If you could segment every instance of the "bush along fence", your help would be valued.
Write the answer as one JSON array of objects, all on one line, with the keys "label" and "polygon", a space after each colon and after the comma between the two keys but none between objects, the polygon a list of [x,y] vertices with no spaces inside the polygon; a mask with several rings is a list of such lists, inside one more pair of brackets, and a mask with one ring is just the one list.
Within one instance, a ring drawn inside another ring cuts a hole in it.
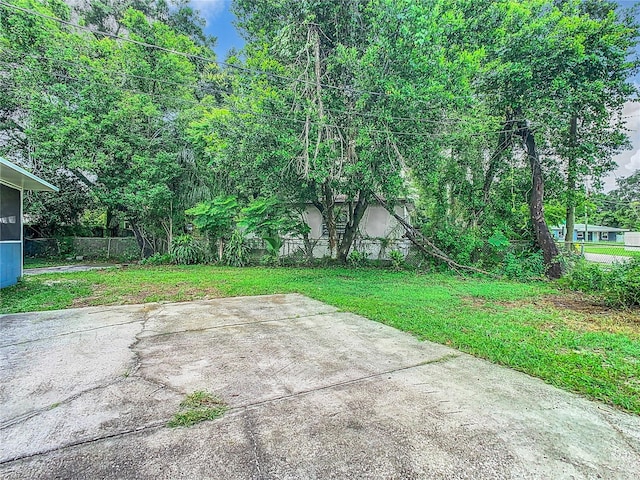
[{"label": "bush along fence", "polygon": [[[174,239],[172,251],[168,254],[157,254],[143,261],[146,265],[168,263],[189,264],[205,262],[219,262],[232,266],[259,265],[329,265],[338,261],[331,258],[328,239],[324,238],[317,239],[281,238],[276,249],[266,239],[244,236],[236,230],[233,236],[223,244],[221,259],[218,244],[213,245],[203,237],[185,235]],[[466,265],[473,265],[491,272],[495,276],[503,276],[522,279],[536,279],[544,276],[544,263],[541,255],[527,242],[504,242],[497,244],[485,240],[461,251],[453,252],[450,256],[454,261]],[[369,238],[357,237],[347,258],[347,264],[352,267],[378,266],[397,269],[405,268],[444,271],[451,268],[448,263],[427,255],[406,238]]]},{"label": "bush along fence", "polygon": [[141,256],[140,249],[134,237],[109,237],[105,238],[83,237],[64,237],[60,238],[36,239],[24,239],[24,256],[29,257],[41,258],[52,257],[60,257],[73,258],[80,257],[88,259],[112,259],[120,261],[128,261],[139,260]]},{"label": "bush along fence", "polygon": [[[262,238],[237,235],[225,243],[222,263],[238,266],[251,265],[307,265],[332,263],[328,239],[324,238],[317,239],[283,238],[277,252]],[[525,242],[496,242],[488,239],[449,254],[460,264],[477,266],[508,277],[517,278],[536,278],[545,275],[541,257]],[[108,259],[120,261],[136,261],[142,259],[140,248],[133,237],[63,237],[44,239],[25,239],[25,256],[38,258],[55,257],[93,259]],[[448,269],[434,258],[426,256],[406,238],[369,238],[357,237],[346,262],[352,267],[376,266],[417,269]],[[209,243],[205,237],[183,235],[174,238],[172,251],[165,253],[159,252],[142,262],[148,264],[176,264],[213,263],[219,260],[217,246]]]}]

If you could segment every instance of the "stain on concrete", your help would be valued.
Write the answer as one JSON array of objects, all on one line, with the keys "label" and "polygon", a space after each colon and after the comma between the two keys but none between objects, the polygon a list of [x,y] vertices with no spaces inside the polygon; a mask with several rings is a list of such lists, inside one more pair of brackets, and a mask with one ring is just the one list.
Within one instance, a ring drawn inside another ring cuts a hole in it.
[{"label": "stain on concrete", "polygon": [[[524,374],[480,360],[440,345],[419,341],[409,335],[299,295],[276,295],[178,303],[106,307],[0,316],[0,477],[9,479],[36,478],[223,478],[227,479],[336,478],[636,478],[640,467],[640,418],[554,388]],[[169,429],[165,426],[186,394],[196,390],[216,391],[231,407],[223,417],[185,429]]]}]

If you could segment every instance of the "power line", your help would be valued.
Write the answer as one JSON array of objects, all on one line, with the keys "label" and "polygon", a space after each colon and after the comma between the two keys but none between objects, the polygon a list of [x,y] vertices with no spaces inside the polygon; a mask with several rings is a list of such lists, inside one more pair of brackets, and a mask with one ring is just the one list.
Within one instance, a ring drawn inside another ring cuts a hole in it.
[{"label": "power line", "polygon": [[[51,58],[43,55],[33,54],[12,49],[6,48],[0,48],[0,52],[6,52],[30,57],[36,59],[45,60],[62,64],[85,68],[103,74],[111,74],[121,76],[127,78],[134,78],[140,80],[145,80],[173,86],[188,88],[194,88],[194,84],[180,83],[158,78],[128,73],[123,72],[119,70],[108,70],[97,68],[84,63],[74,62],[67,60]],[[432,123],[436,124],[461,122],[470,120],[470,118],[460,118],[448,117],[436,119],[418,118],[410,117],[385,116],[386,119],[392,120],[413,122],[420,123]],[[343,110],[325,107],[326,111],[347,115],[353,114],[353,111]],[[358,112],[357,115],[366,117],[379,118],[379,114],[363,112]],[[216,89],[208,86],[206,91],[224,94],[230,93],[226,90]],[[242,86],[247,87],[247,85]]]},{"label": "power line", "polygon": [[[197,60],[204,61],[250,73],[255,73],[298,83],[315,86],[319,85],[331,89],[345,91],[349,93],[358,93],[367,94],[375,96],[390,97],[386,92],[379,92],[366,90],[343,86],[330,85],[320,82],[305,80],[298,78],[289,77],[271,72],[244,67],[220,61],[212,57],[206,57],[202,55],[191,54],[145,42],[103,31],[97,29],[93,29],[46,14],[0,1],[0,6],[43,18],[55,21],[65,25],[69,26],[95,34],[101,35],[115,39],[158,50]],[[413,98],[412,101],[429,105],[428,101]],[[467,96],[450,96],[449,98],[459,98],[468,100],[473,97]]]},{"label": "power line", "polygon": [[[120,91],[125,92],[148,96],[154,98],[164,98],[196,106],[200,106],[203,104],[198,100],[172,96],[164,94],[151,93],[139,90],[132,89],[128,89],[114,85],[93,81],[89,81],[65,75],[58,72],[51,72],[50,74],[58,78],[70,80],[89,85],[98,85],[116,89]],[[387,135],[432,138],[436,139],[441,138],[448,138],[453,139],[471,137],[481,137],[487,135],[491,135],[511,132],[511,130],[490,130],[456,136],[456,135],[449,133],[436,134],[431,132],[427,133],[372,129],[366,129],[370,133],[375,133]],[[339,129],[346,129],[353,128],[353,126],[329,123],[313,120],[308,120],[298,119],[265,113],[238,109],[234,107],[225,106],[220,108],[222,108],[241,115],[250,115],[281,120],[303,124],[307,123],[317,125],[321,127],[327,127]],[[27,66],[21,65],[19,67],[32,73],[36,73]],[[8,62],[0,61],[0,64],[4,64],[15,68],[16,65]]]}]

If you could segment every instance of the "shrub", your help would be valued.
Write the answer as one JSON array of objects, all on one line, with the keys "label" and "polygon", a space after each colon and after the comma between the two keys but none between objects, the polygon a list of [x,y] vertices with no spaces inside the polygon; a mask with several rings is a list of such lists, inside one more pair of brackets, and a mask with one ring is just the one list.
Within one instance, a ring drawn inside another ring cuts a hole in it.
[{"label": "shrub", "polygon": [[366,266],[368,263],[367,257],[369,256],[366,253],[354,250],[349,255],[347,260],[348,264],[354,267],[359,267]]},{"label": "shrub", "polygon": [[541,252],[526,252],[515,254],[510,252],[505,255],[503,267],[503,274],[508,278],[520,280],[531,280],[538,279],[544,276],[545,270],[543,257]]},{"label": "shrub", "polygon": [[565,277],[561,281],[568,288],[600,296],[607,305],[614,307],[631,307],[640,305],[640,259],[634,258],[626,262],[613,264],[608,270],[603,269],[600,265],[582,260],[578,261]]},{"label": "shrub", "polygon": [[389,253],[389,260],[390,258],[392,268],[397,271],[401,270],[406,266],[404,254],[398,250],[391,250]]},{"label": "shrub", "polygon": [[279,254],[284,242],[282,238],[276,235],[271,237],[262,237],[267,251],[267,255],[260,262],[269,265],[279,265]]},{"label": "shrub", "polygon": [[240,267],[245,266],[249,260],[249,250],[244,233],[238,229],[233,231],[230,239],[224,248],[223,259],[226,265]]},{"label": "shrub", "polygon": [[562,283],[570,289],[588,293],[598,293],[602,292],[604,286],[605,274],[600,265],[580,259],[573,266],[563,278]]},{"label": "shrub", "polygon": [[453,260],[464,265],[471,265],[476,263],[481,257],[485,246],[485,242],[471,232],[449,225],[441,225],[424,232],[426,236],[432,240],[435,245],[449,256]]},{"label": "shrub", "polygon": [[165,265],[169,264],[173,262],[173,258],[171,254],[167,253],[163,254],[156,252],[151,256],[145,259],[142,259],[140,262],[141,265],[149,265],[154,266],[161,265]]},{"label": "shrub", "polygon": [[205,257],[205,250],[200,242],[190,235],[181,235],[174,238],[171,248],[170,254],[173,262],[177,264],[184,265],[195,264],[203,262]]},{"label": "shrub", "polygon": [[605,275],[603,289],[604,300],[608,305],[618,307],[625,307],[640,306],[640,259],[636,258],[632,258],[631,260],[623,263],[615,263]]}]

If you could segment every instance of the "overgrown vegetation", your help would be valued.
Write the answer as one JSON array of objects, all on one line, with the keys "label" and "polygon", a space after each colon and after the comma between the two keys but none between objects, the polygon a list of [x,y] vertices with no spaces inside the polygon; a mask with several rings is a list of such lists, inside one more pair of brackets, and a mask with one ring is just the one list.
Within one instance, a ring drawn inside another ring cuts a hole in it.
[{"label": "overgrown vegetation", "polygon": [[[265,264],[282,264],[279,245],[290,234],[304,241],[306,258],[311,256],[307,208],[322,220],[331,260],[361,264],[354,250],[367,208],[382,198],[391,205],[414,205],[411,222],[458,263],[493,268],[507,256],[503,273],[514,277],[559,276],[561,266],[547,224],[565,221],[569,232],[578,214],[625,226],[638,225],[638,174],[621,181],[618,189],[598,203],[586,193],[586,183],[597,185],[615,166],[611,158],[629,145],[622,107],[639,93],[630,79],[638,72],[638,59],[629,54],[639,35],[633,16],[610,1],[578,0],[374,0],[366,2],[347,0],[234,0],[237,24],[248,43],[222,63],[217,61],[202,17],[183,0],[76,2],[57,0],[5,0],[0,8],[0,153],[61,186],[60,195],[28,194],[26,208],[39,235],[101,230],[114,237],[125,225],[134,233],[143,258],[170,252],[175,262],[191,263],[202,256],[235,265],[246,264],[237,233],[229,251],[227,247],[237,227],[260,238],[266,247]],[[179,237],[185,233],[208,238],[204,256]],[[530,244],[528,253],[501,251],[505,239]]]},{"label": "overgrown vegetation", "polygon": [[172,428],[179,427],[188,427],[203,421],[213,420],[223,415],[228,409],[227,405],[220,399],[204,391],[195,391],[187,396],[180,404],[180,409],[168,423],[167,426]]},{"label": "overgrown vegetation", "polygon": [[640,259],[633,258],[628,261],[615,263],[609,266],[604,267],[600,265],[582,260],[578,262],[563,280],[569,288],[601,297],[606,304],[612,307],[635,307],[640,306]]},{"label": "overgrown vegetation", "polygon": [[173,239],[170,254],[172,261],[177,264],[184,265],[203,263],[206,258],[206,252],[200,241],[191,235],[181,235]]},{"label": "overgrown vegetation", "polygon": [[0,311],[4,313],[65,308],[74,306],[137,303],[152,301],[183,301],[212,297],[285,293],[296,292],[411,333],[421,339],[435,341],[539,377],[552,384],[640,414],[640,309],[612,310],[590,302],[587,298],[556,290],[552,284],[540,282],[527,284],[478,278],[464,278],[440,274],[427,274],[365,268],[352,269],[342,268],[241,268],[197,266],[141,267],[30,277],[16,286],[4,289],[0,298]]}]

